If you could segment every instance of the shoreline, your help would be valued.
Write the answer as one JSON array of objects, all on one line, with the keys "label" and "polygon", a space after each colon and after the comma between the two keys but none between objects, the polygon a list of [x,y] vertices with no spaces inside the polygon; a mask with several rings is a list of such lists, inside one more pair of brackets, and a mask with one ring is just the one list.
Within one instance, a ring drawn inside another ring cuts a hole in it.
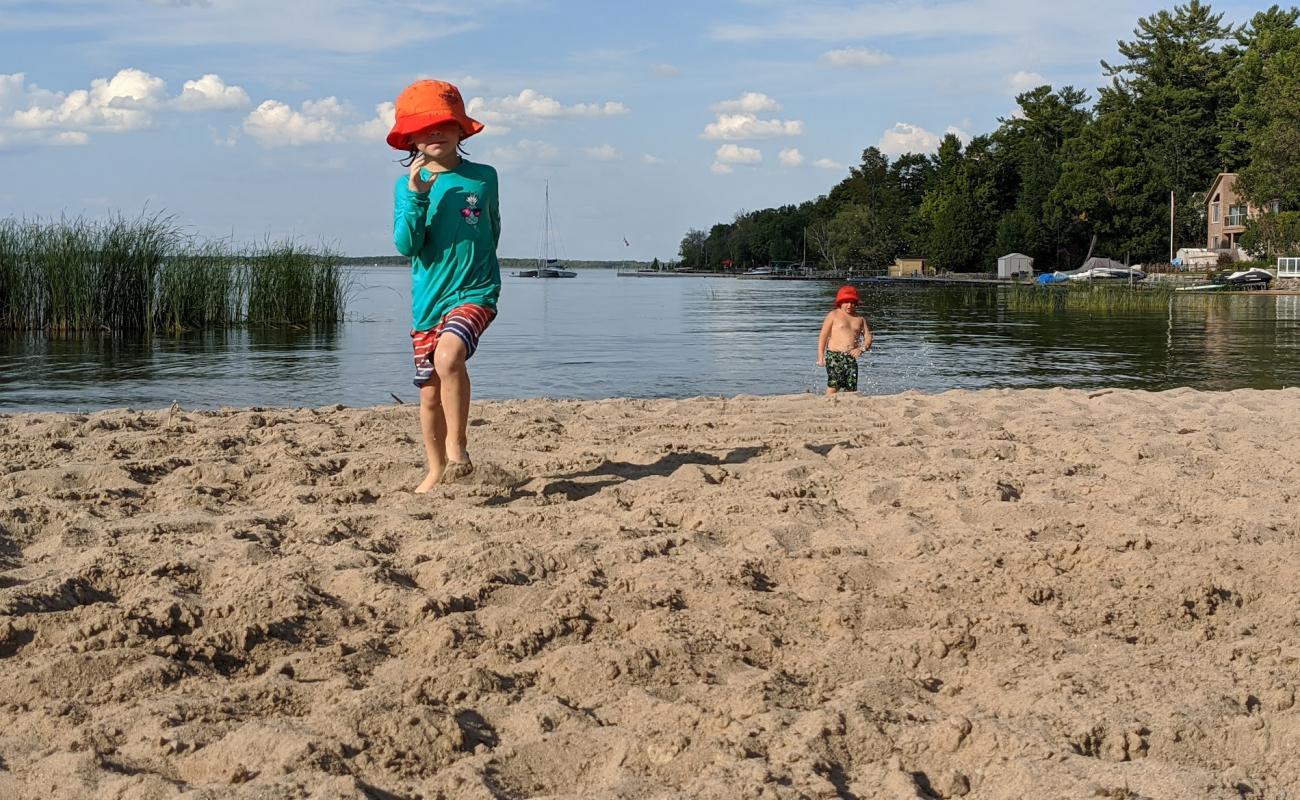
[{"label": "shoreline", "polygon": [[1105,796],[1240,798],[1242,789],[1273,798],[1300,784],[1294,676],[1300,657],[1298,432],[1300,389],[1154,392],[1102,389],[952,391],[932,394],[475,402],[469,437],[478,472],[421,498],[408,491],[423,477],[415,406],[0,414],[0,783],[3,797],[165,797],[196,791],[235,797],[521,797],[738,797],[981,798]]}]

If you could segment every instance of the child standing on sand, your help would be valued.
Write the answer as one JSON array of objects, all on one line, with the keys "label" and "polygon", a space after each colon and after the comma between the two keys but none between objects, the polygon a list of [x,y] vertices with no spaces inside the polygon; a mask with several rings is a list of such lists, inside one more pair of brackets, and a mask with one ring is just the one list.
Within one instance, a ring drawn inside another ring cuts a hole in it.
[{"label": "child standing on sand", "polygon": [[825,318],[819,335],[817,364],[827,368],[827,395],[836,394],[838,390],[856,391],[858,387],[858,371],[857,358],[872,346],[873,334],[865,319],[856,314],[856,306],[860,301],[855,287],[846,285],[840,289],[835,298],[835,307]]},{"label": "child standing on sand", "polygon": [[428,472],[414,492],[425,493],[441,480],[453,481],[474,470],[466,445],[471,389],[466,363],[476,350],[481,335],[495,317],[501,282],[496,250],[500,235],[500,224],[497,173],[492,167],[463,159],[461,141],[483,130],[483,125],[467,116],[459,90],[449,83],[424,79],[408,86],[396,99],[395,123],[387,138],[388,145],[409,154],[402,162],[409,170],[395,182],[394,241],[398,251],[412,260],[412,338],[415,366],[414,384],[420,389],[420,420]]}]

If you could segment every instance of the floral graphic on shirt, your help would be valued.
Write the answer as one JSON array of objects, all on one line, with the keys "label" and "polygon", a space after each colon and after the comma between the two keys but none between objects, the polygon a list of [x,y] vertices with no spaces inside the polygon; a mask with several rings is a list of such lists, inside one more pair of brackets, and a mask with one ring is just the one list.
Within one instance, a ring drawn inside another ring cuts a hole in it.
[{"label": "floral graphic on shirt", "polygon": [[477,225],[483,211],[477,206],[478,202],[478,198],[476,194],[469,194],[466,199],[467,207],[461,210],[462,216],[469,225]]}]

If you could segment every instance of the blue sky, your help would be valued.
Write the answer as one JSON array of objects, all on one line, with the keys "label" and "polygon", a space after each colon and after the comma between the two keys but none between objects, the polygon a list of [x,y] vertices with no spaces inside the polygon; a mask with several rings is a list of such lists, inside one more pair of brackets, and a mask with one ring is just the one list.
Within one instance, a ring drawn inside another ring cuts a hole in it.
[{"label": "blue sky", "polygon": [[[574,259],[673,259],[685,230],[732,219],[737,211],[799,202],[826,192],[873,144],[892,154],[932,150],[942,133],[983,134],[1014,110],[1014,94],[1040,82],[1094,89],[1102,83],[1099,59],[1116,60],[1115,41],[1130,37],[1138,18],[1170,5],[1109,0],[1060,4],[1029,0],[934,0],[926,2],[751,0],[640,3],[543,0],[279,0],[0,0],[0,216],[46,217],[164,210],[192,232],[249,242],[289,236],[328,243],[351,255],[391,254],[391,188],[400,167],[384,142],[394,96],[414,78],[435,77],[456,83],[487,130],[467,143],[472,159],[495,165],[502,175],[503,257],[532,257],[540,248],[544,180],[548,179],[561,256]],[[1213,4],[1230,22],[1244,22],[1260,5],[1235,2]]]}]

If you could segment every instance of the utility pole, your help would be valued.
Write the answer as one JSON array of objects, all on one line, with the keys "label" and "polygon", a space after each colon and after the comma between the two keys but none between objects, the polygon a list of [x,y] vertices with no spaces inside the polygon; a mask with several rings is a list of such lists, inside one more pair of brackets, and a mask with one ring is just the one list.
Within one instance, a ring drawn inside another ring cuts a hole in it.
[{"label": "utility pole", "polygon": [[1174,247],[1175,213],[1175,195],[1173,190],[1170,191],[1170,227],[1169,250],[1169,261],[1171,265],[1173,261],[1175,252]]}]

